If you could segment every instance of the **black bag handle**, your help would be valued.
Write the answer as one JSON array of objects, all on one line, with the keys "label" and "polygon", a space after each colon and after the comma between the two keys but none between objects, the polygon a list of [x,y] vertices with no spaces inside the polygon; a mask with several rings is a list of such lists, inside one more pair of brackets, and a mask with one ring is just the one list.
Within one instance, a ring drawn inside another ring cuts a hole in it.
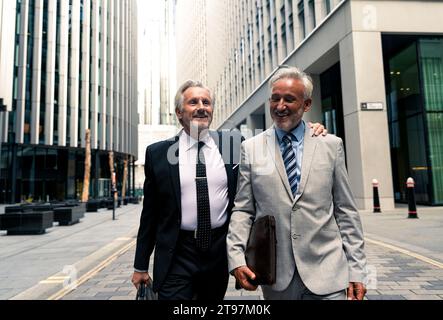
[{"label": "black bag handle", "polygon": [[144,282],[143,281],[140,285],[138,290],[137,291],[136,300],[146,300],[146,286]]}]

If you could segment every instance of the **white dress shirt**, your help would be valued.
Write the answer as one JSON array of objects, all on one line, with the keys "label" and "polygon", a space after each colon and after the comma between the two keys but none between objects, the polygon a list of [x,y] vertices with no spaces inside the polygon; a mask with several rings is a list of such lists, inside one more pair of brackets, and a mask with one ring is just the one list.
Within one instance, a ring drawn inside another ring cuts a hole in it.
[{"label": "white dress shirt", "polygon": [[[197,229],[197,214],[196,175],[197,154],[198,148],[198,141],[189,136],[183,129],[179,139],[179,166],[181,193],[181,207],[182,211],[181,228],[183,230],[193,231]],[[228,190],[228,181],[224,162],[217,146],[209,134],[200,140],[206,144],[202,148],[205,159],[211,217],[211,225],[212,229],[223,226],[227,219],[227,208],[229,203]]]}]

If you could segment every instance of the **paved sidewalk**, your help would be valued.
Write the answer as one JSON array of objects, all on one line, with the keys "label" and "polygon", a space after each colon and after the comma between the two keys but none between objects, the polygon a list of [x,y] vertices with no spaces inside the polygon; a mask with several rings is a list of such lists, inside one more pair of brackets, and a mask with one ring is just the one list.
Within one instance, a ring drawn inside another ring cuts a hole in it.
[{"label": "paved sidewalk", "polygon": [[374,244],[367,242],[366,249],[369,270],[372,274],[370,286],[367,296],[369,300],[443,300],[443,268],[435,266],[405,254]]},{"label": "paved sidewalk", "polygon": [[7,236],[5,231],[0,231],[0,299],[45,299],[55,292],[59,290],[68,279],[66,277],[75,273],[77,277],[80,277],[111,255],[123,247],[131,240],[137,229],[142,205],[127,205],[116,210],[116,220],[112,221],[112,210],[102,210],[98,212],[86,213],[80,223],[70,226],[60,226],[56,223],[42,235],[18,236]]},{"label": "paved sidewalk", "polygon": [[369,211],[364,211],[360,212],[365,237],[389,243],[436,260],[443,263],[443,207],[430,207],[418,206],[418,219],[408,219],[408,209],[407,205],[401,204],[397,204],[395,210],[389,211],[385,210],[381,213],[373,213]]},{"label": "paved sidewalk", "polygon": [[[135,250],[135,246],[132,246],[129,250],[121,255],[112,263],[95,276],[88,281],[81,285],[75,290],[63,297],[62,300],[135,300],[136,291],[130,280],[132,275],[132,268]],[[234,278],[230,276],[230,281],[228,291],[226,297],[227,300],[241,299],[254,300],[263,299],[260,291],[252,293],[247,292],[243,290],[239,291],[235,290],[234,285]],[[152,269],[149,271],[152,273]]]},{"label": "paved sidewalk", "polygon": [[136,292],[130,280],[135,249],[134,245],[131,249],[124,253],[116,260],[95,276],[61,299],[64,300],[134,300],[135,298]]},{"label": "paved sidewalk", "polygon": [[[135,290],[130,282],[134,252],[135,239],[141,210],[141,206],[130,205],[117,210],[117,220],[112,222],[112,211],[106,211],[87,214],[80,224],[69,227],[60,227],[56,225],[44,235],[34,236],[6,236],[4,232],[0,232],[0,299],[37,299],[133,300],[135,296]],[[419,219],[407,219],[407,209],[400,205],[395,211],[378,214],[362,211],[361,216],[366,238],[366,250],[371,278],[367,299],[434,299],[443,300],[443,207],[418,207]],[[260,291],[252,292],[234,290],[234,278],[231,276],[226,300],[249,299],[255,300],[263,298]],[[66,289],[76,278],[79,285],[73,292]]]},{"label": "paved sidewalk", "polygon": [[[372,276],[370,285],[373,289],[369,290],[367,296],[368,300],[443,300],[443,269],[390,249],[368,242],[366,247],[369,269]],[[134,246],[132,248],[120,256],[111,264],[94,277],[64,297],[65,300],[134,300],[136,292],[130,281],[134,252]],[[239,291],[234,289],[234,278],[231,277],[225,300],[254,300],[263,299],[260,291],[256,292]]]}]

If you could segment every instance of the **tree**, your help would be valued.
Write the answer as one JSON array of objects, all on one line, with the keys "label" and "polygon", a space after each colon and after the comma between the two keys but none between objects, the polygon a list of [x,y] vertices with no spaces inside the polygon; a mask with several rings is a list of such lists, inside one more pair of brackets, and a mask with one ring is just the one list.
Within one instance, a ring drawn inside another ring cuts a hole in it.
[{"label": "tree", "polygon": [[[111,178],[111,186],[112,190],[115,190],[116,188],[116,178],[114,168],[114,152],[110,151],[109,154],[109,163]],[[114,200],[117,201],[117,193],[116,191],[113,195]]]},{"label": "tree", "polygon": [[128,175],[128,159],[126,155],[124,162],[124,169],[123,178],[122,195],[122,199],[124,199],[126,195],[126,187]]},{"label": "tree", "polygon": [[86,139],[85,162],[84,179],[83,183],[82,202],[86,203],[89,199],[90,174],[91,166],[91,144],[90,133],[90,129],[86,129]]}]

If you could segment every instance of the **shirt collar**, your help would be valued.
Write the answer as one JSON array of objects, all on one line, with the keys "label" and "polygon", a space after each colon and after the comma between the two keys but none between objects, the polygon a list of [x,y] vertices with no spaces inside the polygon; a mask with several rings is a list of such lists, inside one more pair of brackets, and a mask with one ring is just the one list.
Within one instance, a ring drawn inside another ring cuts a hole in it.
[{"label": "shirt collar", "polygon": [[[290,133],[292,133],[295,138],[296,138],[297,142],[301,142],[303,140],[305,131],[305,123],[302,119],[301,121],[297,127],[293,129]],[[285,135],[287,134],[287,132],[275,126],[277,136],[280,143]]]},{"label": "shirt collar", "polygon": [[[188,151],[197,144],[198,144],[199,141],[198,141],[189,135],[182,128],[180,135],[180,140],[182,141],[183,145],[184,151]],[[214,142],[209,133],[203,137],[199,140],[205,143],[205,145],[211,149],[215,146],[215,142]]]}]

